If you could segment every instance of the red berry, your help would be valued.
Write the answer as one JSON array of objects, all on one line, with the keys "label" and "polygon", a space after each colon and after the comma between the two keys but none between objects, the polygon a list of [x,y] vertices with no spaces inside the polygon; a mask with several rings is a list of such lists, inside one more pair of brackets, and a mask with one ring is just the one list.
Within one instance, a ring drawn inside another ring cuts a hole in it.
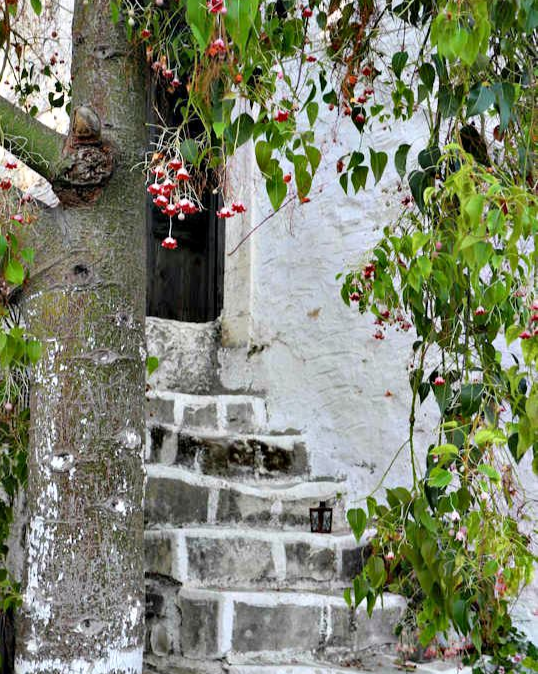
[{"label": "red berry", "polygon": [[363,104],[367,102],[367,97],[364,95],[360,95],[362,96],[357,97],[357,102],[361,104]]},{"label": "red berry", "polygon": [[362,70],[362,74],[366,77],[370,77],[372,73],[372,70],[370,66],[364,66]]},{"label": "red berry", "polygon": [[177,241],[174,237],[168,236],[162,241],[161,245],[163,248],[172,249],[176,249],[178,246]]},{"label": "red berry", "polygon": [[290,173],[283,175],[283,179],[285,183],[290,183],[292,179],[292,175]]},{"label": "red berry", "polygon": [[168,166],[171,170],[176,171],[183,167],[182,166],[182,161],[178,158],[174,158],[169,161]]},{"label": "red berry", "polygon": [[302,12],[303,19],[304,18],[308,18],[312,17],[313,13],[312,9],[308,8],[310,7],[305,7]]},{"label": "red berry", "polygon": [[533,336],[532,335],[529,330],[524,330],[519,334],[519,338],[523,340],[529,339]]},{"label": "red berry", "polygon": [[435,386],[441,386],[445,384],[445,379],[441,376],[437,376],[433,382]]},{"label": "red berry", "polygon": [[141,31],[141,37],[144,39],[148,39],[152,34],[150,30],[146,28]]},{"label": "red berry", "polygon": [[366,120],[365,116],[361,113],[360,113],[355,116],[355,121],[360,124],[364,124]]}]

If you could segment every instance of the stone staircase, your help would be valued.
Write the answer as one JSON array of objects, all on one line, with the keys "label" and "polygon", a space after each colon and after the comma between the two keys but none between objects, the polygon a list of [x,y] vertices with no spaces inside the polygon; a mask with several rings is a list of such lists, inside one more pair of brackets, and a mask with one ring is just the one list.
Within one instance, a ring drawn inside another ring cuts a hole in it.
[{"label": "stone staircase", "polygon": [[[402,598],[389,596],[383,608],[377,606],[371,621],[362,609],[352,617],[343,598],[343,590],[360,569],[367,541],[357,544],[346,522],[346,484],[340,480],[312,478],[306,441],[296,429],[273,430],[262,395],[225,390],[218,378],[218,325],[183,324],[149,318],[148,337],[150,351],[162,360],[147,395],[146,579],[147,597],[145,674],[334,674],[357,671],[358,658],[394,643],[394,627],[405,607]],[[311,534],[308,509],[322,501],[328,501],[333,508],[333,530],[331,534]]]}]

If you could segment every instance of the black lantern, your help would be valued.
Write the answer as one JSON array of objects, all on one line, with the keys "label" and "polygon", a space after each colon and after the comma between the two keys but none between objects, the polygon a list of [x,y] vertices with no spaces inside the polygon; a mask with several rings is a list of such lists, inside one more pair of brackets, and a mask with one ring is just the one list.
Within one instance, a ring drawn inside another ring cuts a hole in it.
[{"label": "black lantern", "polygon": [[332,527],[332,508],[326,506],[326,501],[321,501],[318,508],[310,508],[310,514],[311,532],[316,533],[331,533]]}]

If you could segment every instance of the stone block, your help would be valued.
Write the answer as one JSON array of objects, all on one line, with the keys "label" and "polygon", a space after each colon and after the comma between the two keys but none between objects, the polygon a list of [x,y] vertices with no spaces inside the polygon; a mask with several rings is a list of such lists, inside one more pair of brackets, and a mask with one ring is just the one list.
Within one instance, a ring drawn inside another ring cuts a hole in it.
[{"label": "stone block", "polygon": [[320,625],[321,609],[317,606],[303,606],[291,604],[279,604],[272,606],[257,606],[240,602],[235,602],[235,617],[232,638],[232,650],[243,653],[250,652],[291,650],[301,652],[306,652],[314,650],[320,646]]},{"label": "stone block", "polygon": [[267,524],[271,519],[271,508],[274,502],[270,499],[244,493],[234,489],[226,490],[222,489],[219,494],[217,513],[217,520],[220,522],[241,522],[252,525]]},{"label": "stone block", "polygon": [[147,381],[154,389],[196,394],[206,394],[211,393],[220,386],[217,379],[219,370],[217,353],[220,336],[220,325],[218,321],[207,323],[188,323],[151,317],[147,317],[146,322],[147,352],[159,358],[159,366]]},{"label": "stone block", "polygon": [[153,422],[173,424],[174,422],[174,400],[150,397],[146,401],[146,418],[149,422]]},{"label": "stone block", "polygon": [[255,423],[255,415],[253,407],[251,403],[229,403],[226,408],[226,424],[229,431],[236,432],[252,432],[256,430]]},{"label": "stone block", "polygon": [[311,498],[308,499],[299,499],[287,501],[283,501],[282,506],[282,511],[280,515],[280,520],[284,525],[298,527],[306,531],[310,531],[310,515],[309,508],[320,504]]},{"label": "stone block", "polygon": [[327,645],[336,648],[343,648],[354,652],[380,646],[394,644],[398,641],[395,632],[396,627],[403,614],[403,605],[394,606],[388,600],[386,608],[376,607],[371,618],[367,615],[366,610],[362,607],[353,615],[350,609],[333,607],[331,614],[332,620],[332,630]]},{"label": "stone block", "polygon": [[286,561],[286,581],[295,581],[300,579],[318,581],[325,581],[329,582],[335,580],[336,570],[336,553],[334,549],[317,547],[303,542],[291,543],[285,545]]},{"label": "stone block", "polygon": [[164,656],[169,654],[172,649],[172,640],[167,628],[163,622],[158,622],[153,624],[150,630],[149,644],[152,652],[158,656]]},{"label": "stone block", "polygon": [[180,644],[183,655],[190,658],[214,658],[218,656],[218,625],[219,601],[208,598],[190,598],[180,595],[179,602],[179,607],[181,614],[181,625]]},{"label": "stone block", "polygon": [[171,539],[160,535],[155,535],[150,537],[146,536],[144,541],[145,547],[145,572],[170,576],[172,575],[172,562]]},{"label": "stone block", "polygon": [[308,472],[308,458],[305,443],[295,443],[292,450],[281,448],[276,441],[273,443],[259,443],[259,450],[261,458],[261,463],[265,472],[270,473],[278,472],[296,475]]},{"label": "stone block", "polygon": [[208,538],[187,536],[189,580],[205,583],[236,584],[243,582],[247,583],[273,579],[277,578],[272,556],[272,547],[271,542],[244,537]]},{"label": "stone block", "polygon": [[169,429],[159,426],[152,426],[150,429],[150,449],[149,454],[150,458],[150,462],[156,462],[168,465],[172,465],[176,460],[178,448],[177,445],[178,442],[176,433]]},{"label": "stone block", "polygon": [[217,407],[215,403],[211,403],[203,406],[195,406],[189,405],[184,408],[183,417],[183,426],[189,428],[216,428],[218,424],[217,417]]},{"label": "stone block", "polygon": [[346,581],[350,581],[362,572],[362,570],[371,553],[371,546],[368,545],[363,547],[349,548],[344,548],[342,551],[342,561],[341,580]]},{"label": "stone block", "polygon": [[145,500],[145,519],[147,524],[166,524],[172,526],[179,526],[194,523],[202,523],[207,521],[208,509],[209,489],[202,486],[190,484],[184,481],[172,478],[150,476],[147,482]]}]

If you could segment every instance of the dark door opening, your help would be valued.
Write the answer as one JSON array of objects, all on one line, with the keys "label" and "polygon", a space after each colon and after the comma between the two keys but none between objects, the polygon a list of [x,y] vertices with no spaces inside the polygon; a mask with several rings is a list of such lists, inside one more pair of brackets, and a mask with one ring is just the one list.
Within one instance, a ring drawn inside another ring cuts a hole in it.
[{"label": "dark door opening", "polygon": [[[205,322],[215,320],[220,314],[223,304],[224,258],[224,224],[220,223],[216,215],[221,200],[208,189],[203,199],[204,210],[194,215],[189,215],[181,222],[176,216],[173,220],[172,236],[178,240],[178,248],[174,250],[161,248],[161,242],[168,235],[169,219],[154,206],[149,195],[147,203],[148,214],[147,245],[147,315],[187,322]],[[165,93],[150,86],[149,124],[156,120],[155,107],[157,103],[160,114],[170,126],[174,126],[174,100]],[[155,139],[154,131],[150,130],[151,141]]]}]

